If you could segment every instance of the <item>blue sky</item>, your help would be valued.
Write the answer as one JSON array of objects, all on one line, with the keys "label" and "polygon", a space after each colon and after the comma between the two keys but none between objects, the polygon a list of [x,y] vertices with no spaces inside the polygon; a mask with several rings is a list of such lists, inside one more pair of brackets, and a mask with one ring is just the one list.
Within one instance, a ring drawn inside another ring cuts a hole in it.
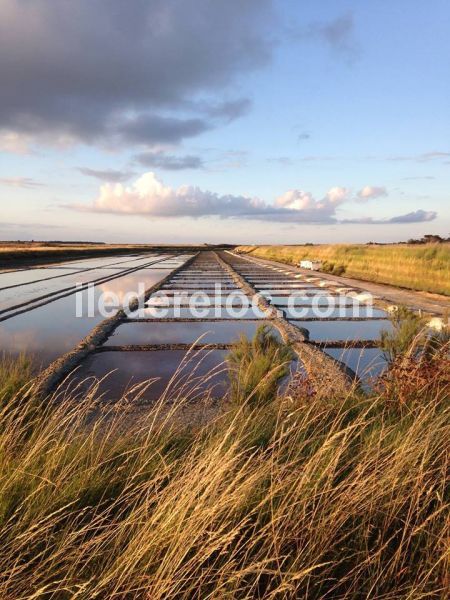
[{"label": "blue sky", "polygon": [[56,16],[49,0],[22,3],[17,0],[0,0],[0,229],[1,239],[74,239],[114,241],[275,243],[395,241],[430,233],[450,236],[450,36],[450,4],[443,0],[406,0],[366,2],[352,0],[293,1],[245,0],[240,2],[180,1],[92,2],[60,2]]}]

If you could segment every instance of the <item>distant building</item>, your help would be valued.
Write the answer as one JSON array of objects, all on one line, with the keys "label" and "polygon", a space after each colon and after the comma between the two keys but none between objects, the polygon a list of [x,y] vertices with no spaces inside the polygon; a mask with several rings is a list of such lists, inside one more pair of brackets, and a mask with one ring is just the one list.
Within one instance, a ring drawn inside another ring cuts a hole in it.
[{"label": "distant building", "polygon": [[316,271],[321,269],[322,266],[322,262],[317,260],[316,261],[312,260],[304,260],[300,261],[299,266],[302,268]]}]

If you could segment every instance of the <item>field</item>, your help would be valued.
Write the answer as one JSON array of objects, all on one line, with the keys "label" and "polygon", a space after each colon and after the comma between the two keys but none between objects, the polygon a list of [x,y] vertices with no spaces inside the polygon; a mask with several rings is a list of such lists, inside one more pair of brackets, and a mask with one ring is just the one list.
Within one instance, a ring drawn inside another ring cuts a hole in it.
[{"label": "field", "polygon": [[61,243],[31,242],[0,242],[0,266],[4,268],[17,265],[26,264],[37,264],[52,261],[60,261],[73,258],[126,253],[136,251],[140,251],[151,248],[150,246],[128,245],[120,245],[76,243],[71,244]]},{"label": "field", "polygon": [[53,261],[57,262],[74,258],[102,256],[106,255],[161,250],[165,251],[174,250],[184,250],[189,247],[195,250],[195,246],[176,245],[128,244],[112,244],[75,242],[73,243],[51,242],[0,242],[0,268],[8,268],[13,266],[41,264]]},{"label": "field", "polygon": [[259,347],[242,341],[234,350],[230,364],[232,395],[214,421],[202,425],[177,418],[183,406],[158,402],[137,415],[129,399],[99,410],[94,386],[81,401],[62,394],[53,400],[35,398],[32,388],[22,388],[29,375],[29,364],[24,356],[16,363],[5,358],[0,365],[0,543],[0,598],[66,599],[72,598],[169,599],[215,598],[228,599],[445,598],[448,582],[449,501],[448,497],[449,377],[448,350],[420,361],[404,356],[367,396],[356,390],[332,397],[300,378],[278,397],[273,384],[282,372],[287,349],[272,343]]},{"label": "field", "polygon": [[327,271],[359,279],[393,285],[421,291],[450,295],[450,244],[405,245],[319,245],[309,246],[305,245],[285,246],[241,246],[236,249],[240,252],[248,253],[253,256],[293,264],[303,259],[318,259],[326,262],[325,267]]}]

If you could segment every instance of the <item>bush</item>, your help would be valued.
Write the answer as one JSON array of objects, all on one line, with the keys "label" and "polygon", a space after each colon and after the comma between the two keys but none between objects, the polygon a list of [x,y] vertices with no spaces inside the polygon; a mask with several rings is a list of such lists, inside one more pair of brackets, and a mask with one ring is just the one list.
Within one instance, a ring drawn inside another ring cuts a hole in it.
[{"label": "bush", "polygon": [[335,266],[334,263],[326,261],[325,260],[322,264],[321,271],[325,273],[332,273],[334,269]]},{"label": "bush", "polygon": [[333,274],[339,276],[343,275],[345,273],[346,269],[344,265],[336,265],[333,270]]},{"label": "bush", "polygon": [[389,319],[392,325],[392,331],[382,330],[380,338],[380,347],[383,351],[384,357],[389,363],[393,363],[398,357],[412,354],[417,355],[423,347],[427,336],[427,332],[425,320],[417,313],[403,306],[399,306],[390,314]]},{"label": "bush", "polygon": [[288,374],[290,363],[294,357],[290,348],[277,338],[272,328],[266,325],[262,325],[258,329],[252,341],[243,336],[234,346],[227,358],[229,366],[230,384],[230,391],[231,397],[234,402],[260,406],[271,401],[276,393],[279,380]]}]

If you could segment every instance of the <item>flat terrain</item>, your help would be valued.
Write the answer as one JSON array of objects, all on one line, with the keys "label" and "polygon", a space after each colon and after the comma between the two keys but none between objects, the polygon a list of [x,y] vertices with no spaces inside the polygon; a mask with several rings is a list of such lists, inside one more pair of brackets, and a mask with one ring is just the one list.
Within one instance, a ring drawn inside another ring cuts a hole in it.
[{"label": "flat terrain", "polygon": [[[324,280],[340,283],[344,287],[351,287],[362,292],[367,291],[374,295],[376,298],[385,302],[397,305],[404,305],[414,310],[421,310],[428,313],[443,316],[448,315],[450,311],[450,299],[444,295],[403,289],[395,286],[378,283],[374,283],[364,280],[342,276],[338,276],[321,272],[314,272],[297,267],[293,267],[294,270],[304,275],[318,276]],[[257,259],[264,264],[275,265],[281,267],[285,266],[284,263],[275,260]],[[253,252],[250,256],[255,257]]]},{"label": "flat terrain", "polygon": [[236,250],[255,257],[270,259],[295,266],[302,259],[318,259],[324,263],[324,270],[330,273],[378,283],[382,283],[414,290],[439,294],[450,295],[450,243],[441,244],[399,245],[352,245],[348,244],[318,245],[240,246]]},{"label": "flat terrain", "polygon": [[79,260],[43,266],[0,272],[0,353],[4,351],[16,355],[22,352],[35,356],[39,364],[45,366],[73,347],[106,317],[100,310],[100,298],[116,298],[113,303],[118,309],[122,298],[128,293],[139,293],[139,283],[147,289],[169,273],[184,260],[181,253],[146,252],[123,255],[111,255],[95,257],[85,256]]},{"label": "flat terrain", "polygon": [[118,244],[86,243],[38,242],[0,242],[0,270],[5,270],[17,267],[58,262],[74,259],[111,255],[116,255],[140,252],[154,252],[160,250],[165,252],[204,249],[204,246],[196,247],[197,246],[180,245],[174,246],[162,244],[155,245],[149,244]]}]

